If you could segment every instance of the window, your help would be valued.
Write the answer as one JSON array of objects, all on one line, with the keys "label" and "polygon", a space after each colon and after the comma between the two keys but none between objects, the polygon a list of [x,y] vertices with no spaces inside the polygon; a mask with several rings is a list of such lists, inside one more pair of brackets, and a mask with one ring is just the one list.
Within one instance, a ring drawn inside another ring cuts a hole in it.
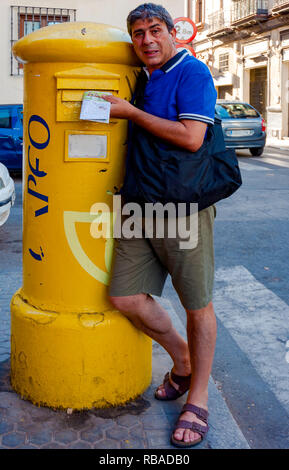
[{"label": "window", "polygon": [[12,127],[11,122],[11,110],[8,108],[0,108],[0,128],[3,128],[8,129]]},{"label": "window", "polygon": [[64,22],[68,22],[68,16],[56,16],[48,15],[50,16],[30,15],[20,14],[20,32],[19,36],[20,38],[42,27]]},{"label": "window", "polygon": [[201,0],[195,0],[195,21],[198,25],[198,23],[202,23],[203,19],[203,3],[205,3]]},{"label": "window", "polygon": [[[72,21],[76,21],[76,10],[60,8],[32,7],[18,6],[11,6],[11,48],[16,41],[22,37],[45,26],[49,26],[54,24]],[[17,75],[22,74],[22,64],[19,64],[14,58],[11,49],[11,75]]]},{"label": "window", "polygon": [[224,53],[226,54],[220,54],[219,59],[219,70],[220,72],[224,72],[229,71],[229,53]]},{"label": "window", "polygon": [[218,115],[219,116],[223,119],[229,119],[234,118],[238,119],[249,118],[258,118],[259,116],[258,112],[251,106],[249,104],[243,103],[232,103],[228,104],[216,104],[216,111]]}]

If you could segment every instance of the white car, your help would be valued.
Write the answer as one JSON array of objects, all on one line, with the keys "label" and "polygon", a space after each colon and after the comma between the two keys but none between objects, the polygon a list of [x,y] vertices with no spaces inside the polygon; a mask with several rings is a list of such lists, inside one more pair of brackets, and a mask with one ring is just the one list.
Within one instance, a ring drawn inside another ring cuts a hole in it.
[{"label": "white car", "polygon": [[15,199],[15,187],[13,179],[10,176],[8,170],[5,165],[0,162],[0,226],[4,224],[7,220],[9,216],[11,207],[14,203]]}]

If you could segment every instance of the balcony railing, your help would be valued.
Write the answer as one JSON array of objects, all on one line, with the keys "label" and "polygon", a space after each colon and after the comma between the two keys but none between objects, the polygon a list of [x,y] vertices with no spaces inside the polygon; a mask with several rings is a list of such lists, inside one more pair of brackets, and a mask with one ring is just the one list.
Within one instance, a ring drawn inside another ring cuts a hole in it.
[{"label": "balcony railing", "polygon": [[273,15],[275,13],[284,13],[289,12],[289,1],[287,0],[274,0],[273,2],[272,11]]},{"label": "balcony railing", "polygon": [[209,29],[208,36],[213,37],[217,37],[228,33],[233,31],[231,27],[231,12],[229,11],[218,11],[208,16]]},{"label": "balcony railing", "polygon": [[258,21],[266,20],[268,17],[268,0],[233,0],[232,4],[231,19],[232,25],[238,25],[252,23]]}]

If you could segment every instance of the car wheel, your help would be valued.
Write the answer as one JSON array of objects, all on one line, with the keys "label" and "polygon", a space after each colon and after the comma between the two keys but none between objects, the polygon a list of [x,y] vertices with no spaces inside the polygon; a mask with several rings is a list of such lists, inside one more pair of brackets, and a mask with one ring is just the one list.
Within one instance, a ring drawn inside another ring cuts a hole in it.
[{"label": "car wheel", "polygon": [[249,149],[252,156],[261,156],[263,154],[264,148],[264,147],[260,148],[251,148]]}]

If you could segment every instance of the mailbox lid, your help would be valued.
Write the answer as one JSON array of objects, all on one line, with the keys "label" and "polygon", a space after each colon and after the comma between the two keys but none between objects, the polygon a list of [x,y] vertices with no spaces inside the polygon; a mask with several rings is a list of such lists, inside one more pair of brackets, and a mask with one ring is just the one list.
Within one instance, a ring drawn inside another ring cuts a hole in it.
[{"label": "mailbox lid", "polygon": [[22,38],[13,45],[13,52],[16,58],[24,63],[33,62],[62,62],[107,63],[139,66],[140,62],[133,49],[130,37],[127,33],[113,26],[89,22],[67,22],[59,24],[53,25],[41,28]]},{"label": "mailbox lid", "polygon": [[88,90],[109,91],[116,96],[120,88],[120,75],[92,66],[84,66],[73,69],[55,73],[56,83],[56,121],[79,121],[80,110],[84,92]]},{"label": "mailbox lid", "polygon": [[118,91],[120,86],[120,75],[108,71],[104,69],[100,69],[99,67],[87,66],[79,67],[76,69],[71,70],[67,70],[63,72],[58,72],[54,74],[57,80],[57,89],[68,90],[114,90]]}]

